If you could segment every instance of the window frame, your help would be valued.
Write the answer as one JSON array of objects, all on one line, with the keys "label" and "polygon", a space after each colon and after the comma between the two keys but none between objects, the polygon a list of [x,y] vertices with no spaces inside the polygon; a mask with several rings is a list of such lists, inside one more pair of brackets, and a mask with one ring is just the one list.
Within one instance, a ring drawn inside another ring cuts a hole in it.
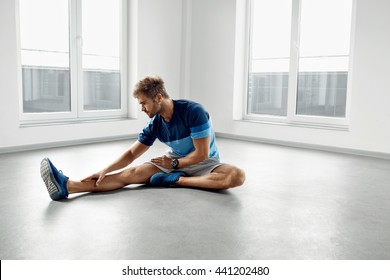
[{"label": "window frame", "polygon": [[53,112],[31,113],[25,113],[23,106],[23,85],[22,74],[21,51],[20,14],[19,15],[20,4],[19,0],[15,1],[16,8],[17,28],[17,49],[18,77],[19,116],[21,125],[33,125],[37,124],[77,122],[97,120],[115,119],[127,118],[128,114],[128,85],[128,67],[127,63],[128,53],[128,39],[127,26],[128,18],[127,14],[128,8],[128,1],[124,0],[120,1],[121,8],[120,41],[120,60],[120,75],[121,105],[120,109],[84,111],[84,106],[82,56],[82,24],[81,15],[82,11],[81,6],[82,0],[68,0],[69,36],[69,54],[70,88],[70,104],[71,108],[69,112]]},{"label": "window frame", "polygon": [[301,0],[292,0],[291,34],[290,45],[290,59],[288,83],[287,106],[287,116],[278,116],[262,114],[248,114],[248,99],[249,81],[251,58],[252,22],[253,16],[251,7],[253,0],[247,0],[245,13],[246,27],[245,31],[246,35],[245,47],[247,50],[245,55],[245,69],[244,69],[246,80],[244,84],[244,95],[242,107],[243,120],[296,126],[300,126],[344,130],[348,130],[349,122],[352,84],[353,44],[355,29],[355,20],[356,0],[352,0],[352,7],[350,37],[349,59],[347,85],[345,117],[332,117],[305,115],[297,115],[298,82],[299,60],[299,36],[300,14]]}]

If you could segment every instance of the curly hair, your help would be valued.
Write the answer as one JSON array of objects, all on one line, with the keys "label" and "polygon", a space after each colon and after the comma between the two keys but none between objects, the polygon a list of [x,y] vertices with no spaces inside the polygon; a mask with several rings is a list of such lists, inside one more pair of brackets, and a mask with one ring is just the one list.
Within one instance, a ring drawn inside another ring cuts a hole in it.
[{"label": "curly hair", "polygon": [[163,98],[169,98],[169,96],[166,90],[164,85],[164,81],[158,76],[148,76],[141,80],[136,84],[133,92],[133,96],[136,98],[141,94],[142,94],[152,99],[154,99],[159,92],[161,94]]}]

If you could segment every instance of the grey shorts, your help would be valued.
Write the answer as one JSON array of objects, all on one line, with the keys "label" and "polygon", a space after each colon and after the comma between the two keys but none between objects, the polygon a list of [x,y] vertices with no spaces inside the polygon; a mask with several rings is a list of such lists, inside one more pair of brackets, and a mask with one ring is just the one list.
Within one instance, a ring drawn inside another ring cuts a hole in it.
[{"label": "grey shorts", "polygon": [[[192,165],[187,167],[175,169],[171,168],[165,168],[157,165],[151,162],[146,162],[153,165],[160,169],[162,171],[166,173],[168,173],[176,171],[180,171],[185,172],[187,176],[199,176],[204,175],[210,173],[216,168],[222,165],[218,158],[209,158],[197,164]],[[179,159],[181,157],[177,157],[174,153],[168,152],[167,156],[173,159],[175,158]]]}]

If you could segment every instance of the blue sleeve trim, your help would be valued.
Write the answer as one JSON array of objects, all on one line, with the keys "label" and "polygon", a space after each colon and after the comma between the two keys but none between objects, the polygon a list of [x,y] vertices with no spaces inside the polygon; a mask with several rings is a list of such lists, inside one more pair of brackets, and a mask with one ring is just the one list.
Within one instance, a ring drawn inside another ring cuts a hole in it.
[{"label": "blue sleeve trim", "polygon": [[211,129],[209,128],[207,129],[205,129],[205,130],[194,133],[191,133],[191,138],[195,139],[208,137],[209,136],[211,135]]},{"label": "blue sleeve trim", "polygon": [[210,129],[211,128],[211,124],[210,120],[205,123],[199,126],[193,127],[190,128],[191,133],[195,133],[203,131],[207,129]]},{"label": "blue sleeve trim", "polygon": [[190,128],[191,134],[191,138],[195,139],[199,138],[203,138],[207,137],[211,135],[211,124],[210,119],[209,121],[202,125],[195,127]]},{"label": "blue sleeve trim", "polygon": [[149,141],[141,136],[142,135],[139,135],[138,140],[139,142],[147,146],[152,146],[154,142],[155,138],[154,140],[150,140],[149,138]]}]

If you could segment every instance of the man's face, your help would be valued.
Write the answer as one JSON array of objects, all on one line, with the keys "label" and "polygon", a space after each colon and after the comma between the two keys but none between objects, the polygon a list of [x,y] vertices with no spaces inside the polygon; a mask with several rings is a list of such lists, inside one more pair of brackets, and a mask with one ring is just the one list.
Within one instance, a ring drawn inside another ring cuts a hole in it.
[{"label": "man's face", "polygon": [[141,106],[141,110],[146,113],[149,117],[149,118],[153,118],[155,115],[159,113],[161,109],[161,105],[156,101],[157,97],[154,100],[148,97],[147,97],[143,94],[139,94],[137,98],[138,101]]}]

